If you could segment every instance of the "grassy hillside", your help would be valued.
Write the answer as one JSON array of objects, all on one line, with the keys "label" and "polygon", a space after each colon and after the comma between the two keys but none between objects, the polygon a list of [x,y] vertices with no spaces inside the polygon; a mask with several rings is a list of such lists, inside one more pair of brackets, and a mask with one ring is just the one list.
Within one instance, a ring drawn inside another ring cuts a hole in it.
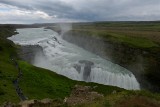
[{"label": "grassy hillside", "polygon": [[9,98],[12,101],[18,102],[19,100],[19,99],[15,91],[15,89],[13,85],[12,86],[12,81],[17,75],[17,71],[13,64],[12,65],[12,61],[10,59],[10,55],[16,55],[15,46],[11,41],[4,39],[7,37],[13,34],[15,29],[9,26],[4,26],[6,27],[0,27],[0,104],[2,104],[2,102],[7,101],[8,101]]}]

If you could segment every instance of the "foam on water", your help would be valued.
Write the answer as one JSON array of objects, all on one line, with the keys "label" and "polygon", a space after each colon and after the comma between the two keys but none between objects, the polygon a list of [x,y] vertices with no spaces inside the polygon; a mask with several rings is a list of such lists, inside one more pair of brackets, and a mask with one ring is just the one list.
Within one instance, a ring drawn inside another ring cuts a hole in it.
[{"label": "foam on water", "polygon": [[[127,89],[134,89],[132,90],[140,89],[139,83],[137,81],[135,77],[131,72],[124,68],[120,66],[109,61],[103,59],[98,56],[87,51],[83,49],[65,41],[55,32],[50,30],[44,31],[44,29],[42,28],[28,28],[26,29],[18,29],[19,34],[13,36],[9,38],[11,40],[17,44],[24,45],[38,45],[42,47],[44,52],[45,56],[37,55],[35,58],[34,65],[48,69],[49,69],[57,73],[65,76],[75,80],[85,81],[90,82],[94,82],[107,85],[111,85],[116,86]],[[81,60],[89,61],[94,63],[94,65],[90,66],[86,66],[85,64],[78,62]],[[91,71],[85,71],[85,66],[91,69]],[[75,65],[81,69],[79,70],[75,69]]]}]

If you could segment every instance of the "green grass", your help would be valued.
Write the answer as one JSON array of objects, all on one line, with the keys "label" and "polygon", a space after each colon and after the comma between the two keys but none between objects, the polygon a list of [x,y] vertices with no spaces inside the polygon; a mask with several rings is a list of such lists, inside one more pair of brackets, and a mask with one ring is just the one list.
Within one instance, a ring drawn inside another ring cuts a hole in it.
[{"label": "green grass", "polygon": [[18,96],[17,95],[14,87],[12,83],[12,81],[17,75],[17,71],[15,67],[11,61],[10,58],[11,53],[12,55],[16,55],[16,53],[14,45],[11,41],[7,40],[6,41],[6,37],[8,37],[10,35],[15,34],[13,33],[14,29],[12,28],[7,26],[5,27],[0,27],[0,48],[1,46],[0,55],[0,104],[1,104],[6,101],[11,101],[18,102],[19,100]]},{"label": "green grass", "polygon": [[158,44],[157,44],[150,40],[145,38],[137,37],[132,37],[124,35],[115,34],[111,33],[110,33],[105,36],[109,35],[111,36],[107,37],[110,41],[122,43],[130,45],[134,47],[143,48],[147,48],[158,47]]},{"label": "green grass", "polygon": [[24,62],[19,62],[21,70],[22,68],[23,76],[20,82],[20,86],[21,86],[24,93],[29,99],[35,99],[52,98],[64,98],[64,97],[69,95],[72,88],[75,84],[76,82],[67,78],[63,76],[58,75],[51,71],[40,68],[35,67]]},{"label": "green grass", "polygon": [[92,29],[92,28],[96,29],[94,28],[98,29],[102,29],[106,28],[106,30],[111,29],[123,30],[126,29],[130,30],[134,30],[137,31],[135,30],[142,31],[160,31],[159,29],[160,27],[160,22],[156,21],[158,22],[154,21],[156,22],[147,22],[149,21],[145,22],[125,22],[121,21],[123,22],[95,22],[91,23],[93,22],[89,23],[77,23],[73,24],[73,27],[76,28],[85,28],[89,29],[88,28]]},{"label": "green grass", "polygon": [[83,34],[87,36],[93,36],[102,38],[107,41],[114,43],[120,43],[118,44],[124,43],[122,44],[130,45],[132,47],[139,48],[143,48],[141,49],[146,48],[159,47],[159,45],[155,42],[149,39],[142,37],[138,36],[140,37],[136,36],[129,36],[129,34],[121,33],[117,32],[117,33],[113,32],[109,32],[106,30],[107,31],[103,30],[90,29],[88,30],[84,29],[86,30],[80,29],[75,29],[70,32],[74,33],[72,34],[76,36],[77,33],[78,35],[78,33],[83,35]]},{"label": "green grass", "polygon": [[24,94],[30,99],[35,99],[52,98],[63,98],[70,95],[70,93],[72,89],[76,84],[82,85],[93,86],[91,87],[97,86],[97,88],[95,88],[95,91],[99,92],[105,95],[111,94],[113,91],[114,90],[118,91],[119,92],[125,90],[120,88],[111,86],[107,86],[94,83],[89,83],[77,81],[72,80],[48,70],[36,67],[33,66],[28,64],[25,62],[20,61],[19,63],[22,70],[24,76],[23,77],[20,82],[20,86],[22,87],[22,90],[24,90]]}]

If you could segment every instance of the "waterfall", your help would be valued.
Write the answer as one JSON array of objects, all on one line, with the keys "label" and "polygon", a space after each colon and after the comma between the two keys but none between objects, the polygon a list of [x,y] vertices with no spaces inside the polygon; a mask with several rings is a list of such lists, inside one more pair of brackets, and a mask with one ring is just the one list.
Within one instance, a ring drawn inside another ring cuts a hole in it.
[{"label": "waterfall", "polygon": [[13,36],[9,38],[11,40],[17,44],[24,45],[38,45],[42,47],[43,49],[44,56],[40,55],[37,54],[34,60],[34,65],[36,66],[45,68],[53,71],[57,73],[65,76],[74,80],[84,81],[89,82],[94,82],[102,84],[116,86],[127,89],[134,90],[140,89],[139,83],[137,81],[135,77],[131,72],[124,68],[107,60],[103,59],[100,57],[81,48],[65,41],[55,32],[51,30],[44,31],[43,28],[30,28],[26,29],[18,29],[19,34]]}]

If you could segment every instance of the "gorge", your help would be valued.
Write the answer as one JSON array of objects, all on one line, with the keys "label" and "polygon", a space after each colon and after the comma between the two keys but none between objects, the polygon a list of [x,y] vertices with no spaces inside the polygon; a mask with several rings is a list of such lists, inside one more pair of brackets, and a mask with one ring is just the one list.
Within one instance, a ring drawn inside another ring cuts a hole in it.
[{"label": "gorge", "polygon": [[111,85],[116,86],[127,89],[135,90],[140,89],[139,83],[137,81],[134,75],[129,71],[123,67],[120,66],[102,58],[77,46],[70,43],[62,39],[60,35],[53,31],[48,29],[44,31],[44,28],[27,28],[25,29],[17,29],[17,30],[19,34],[13,36],[8,39],[12,40],[15,43],[24,46],[28,45],[37,46],[37,45],[41,47],[42,48],[42,52],[37,52],[35,56],[32,61],[33,65],[51,70],[59,74],[75,80],[90,82],[94,82],[107,85]]}]

